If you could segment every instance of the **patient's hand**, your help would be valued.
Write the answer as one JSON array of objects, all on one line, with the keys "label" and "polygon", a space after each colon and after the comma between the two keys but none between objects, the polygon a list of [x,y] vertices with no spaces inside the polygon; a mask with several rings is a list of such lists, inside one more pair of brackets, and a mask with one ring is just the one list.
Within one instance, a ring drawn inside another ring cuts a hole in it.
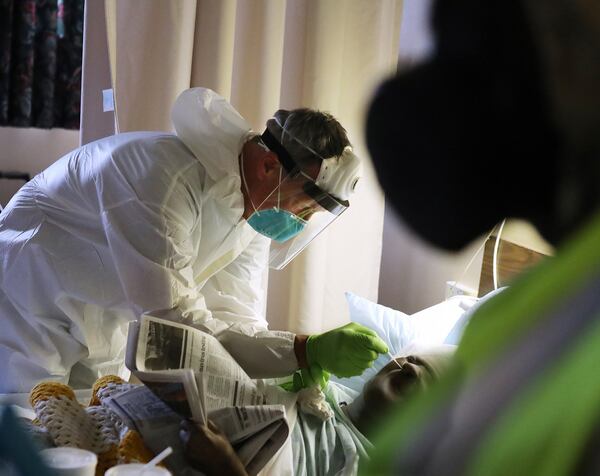
[{"label": "patient's hand", "polygon": [[209,420],[207,425],[195,424],[191,422],[183,421],[180,436],[185,446],[185,452],[188,462],[196,469],[203,472],[208,476],[225,474],[235,476],[247,476],[245,469],[225,435],[214,423]]}]

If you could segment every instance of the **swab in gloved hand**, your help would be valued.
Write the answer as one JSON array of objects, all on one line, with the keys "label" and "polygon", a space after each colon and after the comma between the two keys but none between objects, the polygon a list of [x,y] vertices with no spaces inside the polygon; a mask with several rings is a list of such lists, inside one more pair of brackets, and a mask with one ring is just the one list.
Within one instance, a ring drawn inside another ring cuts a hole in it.
[{"label": "swab in gloved hand", "polygon": [[387,353],[391,360],[392,361],[398,366],[401,371],[403,367],[401,364],[397,362],[396,358],[392,355],[392,353],[388,351],[388,353]]}]

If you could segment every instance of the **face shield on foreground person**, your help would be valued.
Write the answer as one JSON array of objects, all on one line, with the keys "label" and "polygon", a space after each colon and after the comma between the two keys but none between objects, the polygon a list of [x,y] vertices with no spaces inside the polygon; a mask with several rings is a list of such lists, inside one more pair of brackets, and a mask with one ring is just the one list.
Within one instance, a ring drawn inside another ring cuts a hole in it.
[{"label": "face shield on foreground person", "polygon": [[474,1],[436,1],[434,11],[435,51],[424,63],[382,84],[370,108],[367,126],[368,144],[383,190],[402,219],[425,240],[445,249],[459,249],[506,217],[526,218],[550,241],[558,246],[557,255],[516,280],[510,288],[486,302],[475,313],[458,348],[454,365],[429,395],[406,403],[392,412],[374,440],[373,460],[363,468],[363,474],[460,475],[546,475],[597,474],[599,470],[600,390],[595,370],[600,358],[600,223],[599,210],[600,152],[600,8],[596,2],[528,1],[484,2]]}]

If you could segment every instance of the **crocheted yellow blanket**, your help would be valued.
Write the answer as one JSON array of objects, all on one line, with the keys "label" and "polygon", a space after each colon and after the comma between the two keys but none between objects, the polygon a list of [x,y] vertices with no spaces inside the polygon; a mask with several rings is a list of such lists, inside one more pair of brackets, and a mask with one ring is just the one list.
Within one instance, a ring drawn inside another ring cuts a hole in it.
[{"label": "crocheted yellow blanket", "polygon": [[112,395],[118,393],[131,386],[118,377],[110,375],[98,379],[93,388],[91,399],[87,407],[77,402],[74,391],[67,385],[55,382],[41,382],[30,391],[30,403],[37,417],[34,423],[45,428],[56,446],[66,446],[79,448],[91,451],[98,455],[97,476],[103,475],[107,469],[117,464],[134,463],[146,463],[155,455],[145,446],[139,433],[126,427],[119,417],[102,402]]}]

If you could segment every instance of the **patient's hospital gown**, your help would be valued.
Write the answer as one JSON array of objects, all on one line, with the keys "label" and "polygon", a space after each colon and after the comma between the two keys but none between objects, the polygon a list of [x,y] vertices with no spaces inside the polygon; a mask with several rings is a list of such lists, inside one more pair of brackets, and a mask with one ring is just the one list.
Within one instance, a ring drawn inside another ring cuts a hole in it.
[{"label": "patient's hospital gown", "polygon": [[122,372],[127,323],[147,311],[172,308],[218,338],[252,377],[273,377],[291,374],[297,367],[292,333],[268,331],[263,314],[264,286],[269,240],[255,232],[242,217],[244,208],[238,157],[251,132],[248,123],[222,98],[208,89],[198,88],[184,91],[175,103],[172,116],[176,134],[147,132],[124,133],[90,143],[64,156],[30,181],[14,196],[0,216],[0,392],[26,392],[39,380],[52,378],[80,386],[89,385],[102,375]]},{"label": "patient's hospital gown", "polygon": [[329,475],[351,475],[357,472],[359,458],[367,458],[367,451],[371,449],[371,444],[355,427],[342,409],[343,402],[350,403],[359,393],[336,382],[329,382],[325,392],[326,398],[332,409],[334,414],[332,418],[322,421],[315,416],[299,411],[297,419],[291,433],[291,439],[293,459],[293,475],[298,476]]}]

